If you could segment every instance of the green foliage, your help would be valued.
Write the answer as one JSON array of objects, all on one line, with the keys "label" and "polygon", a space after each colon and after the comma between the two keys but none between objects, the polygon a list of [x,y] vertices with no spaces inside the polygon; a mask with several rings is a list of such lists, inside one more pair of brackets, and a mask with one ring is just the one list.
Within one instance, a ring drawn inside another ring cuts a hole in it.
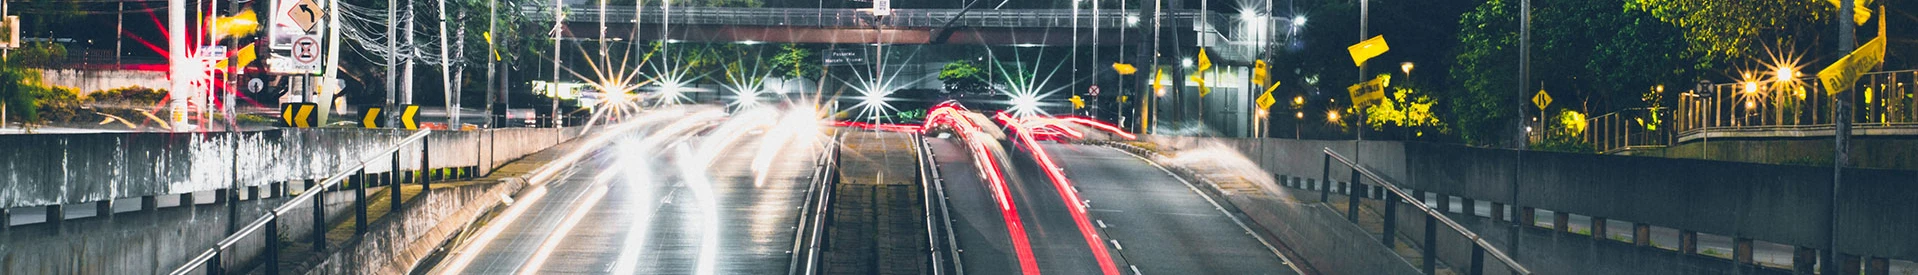
[{"label": "green foliage", "polygon": [[990,88],[987,79],[986,71],[972,61],[968,60],[959,60],[944,65],[940,71],[938,79],[945,83],[946,90],[956,92],[982,92]]},{"label": "green foliage", "polygon": [[1598,152],[1596,147],[1590,143],[1583,140],[1577,136],[1573,135],[1547,135],[1544,139],[1536,143],[1532,144],[1529,148],[1533,150],[1556,152],[1589,154]]},{"label": "green foliage", "polygon": [[65,46],[56,43],[40,42],[28,43],[15,50],[7,56],[7,61],[18,66],[38,68],[50,67],[59,64],[66,56],[68,52]]},{"label": "green foliage", "polygon": [[1461,15],[1459,38],[1460,43],[1452,76],[1461,87],[1446,96],[1449,100],[1443,104],[1449,112],[1441,115],[1456,123],[1452,128],[1468,143],[1478,145],[1492,145],[1501,143],[1501,137],[1512,136],[1511,126],[1515,116],[1513,95],[1519,90],[1511,87],[1517,83],[1518,68],[1517,55],[1518,40],[1517,3],[1503,0],[1490,0],[1471,11]]},{"label": "green foliage", "polygon": [[126,87],[97,91],[86,96],[82,99],[89,104],[111,106],[138,107],[154,105],[158,104],[168,96],[166,90],[161,90],[135,86]]},{"label": "green foliage", "polygon": [[815,55],[813,51],[808,49],[802,48],[795,44],[784,44],[775,56],[772,61],[773,66],[777,67],[777,75],[792,78],[804,78],[808,79],[818,76],[821,69],[819,62],[814,62],[811,57]]},{"label": "green foliage", "polygon": [[1410,87],[1397,87],[1386,100],[1379,104],[1366,108],[1365,122],[1374,130],[1382,131],[1388,127],[1404,128],[1416,136],[1423,136],[1425,129],[1441,129],[1444,125],[1433,111],[1433,107],[1438,102],[1433,98]]},{"label": "green foliage", "polygon": [[8,67],[0,67],[0,105],[6,105],[5,110],[12,120],[29,121],[37,121],[39,116],[35,102],[35,96],[31,86],[24,84],[28,82],[28,76],[21,69]]},{"label": "green foliage", "polygon": [[[1666,97],[1661,94],[1646,95],[1652,87],[1684,85],[1699,75],[1697,68],[1717,63],[1686,51],[1685,32],[1672,24],[1661,22],[1649,12],[1630,8],[1625,3],[1607,0],[1574,0],[1534,3],[1531,50],[1532,80],[1523,88],[1518,87],[1519,43],[1518,4],[1510,0],[1492,0],[1461,16],[1458,52],[1452,74],[1459,89],[1446,97],[1444,116],[1457,124],[1455,128],[1466,141],[1480,145],[1500,144],[1517,133],[1517,112],[1522,108],[1530,117],[1539,114],[1533,105],[1519,101],[1528,99],[1540,89],[1548,90],[1556,100],[1550,107],[1602,113],[1625,109],[1660,106]],[[1547,110],[1548,115],[1559,110]]]},{"label": "green foliage", "polygon": [[1706,60],[1725,61],[1750,56],[1758,43],[1810,26],[1822,28],[1828,25],[1836,13],[1835,7],[1824,0],[1632,0],[1625,3],[1627,9],[1648,12],[1660,20],[1683,28],[1690,52],[1700,55]]}]

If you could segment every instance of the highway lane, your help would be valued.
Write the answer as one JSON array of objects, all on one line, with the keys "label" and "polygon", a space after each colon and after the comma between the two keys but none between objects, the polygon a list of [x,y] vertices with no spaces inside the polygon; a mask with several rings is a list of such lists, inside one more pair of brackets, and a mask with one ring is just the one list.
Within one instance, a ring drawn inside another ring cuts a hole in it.
[{"label": "highway lane", "polygon": [[[758,182],[751,165],[759,154],[759,134],[749,134],[715,156],[713,165],[698,167],[703,173],[686,173],[677,162],[688,157],[683,150],[640,147],[636,137],[598,149],[594,158],[582,162],[548,186],[544,196],[513,221],[493,220],[507,223],[497,236],[479,236],[468,243],[488,243],[474,252],[459,274],[559,273],[682,274],[710,272],[716,274],[782,274],[788,269],[795,226],[818,149],[810,146],[790,146],[771,162],[764,182]],[[457,255],[449,255],[448,265],[461,265]],[[435,271],[446,272],[450,266],[442,266]]]},{"label": "highway lane", "polygon": [[[1046,274],[1096,274],[1100,272],[1099,264],[1073,220],[1067,207],[1049,180],[1030,168],[1010,169],[1003,158],[994,160],[1007,175],[1006,190],[1011,196],[1011,209],[1017,212],[1008,212],[994,196],[993,186],[981,179],[970,153],[956,137],[951,139],[928,138],[928,142],[944,179],[957,241],[962,252],[958,256],[968,274],[1017,274],[1021,263],[1028,261],[1035,262],[1040,272]],[[1030,243],[1030,256],[1022,256],[1011,243],[1020,237]],[[1009,214],[1015,214],[1024,235],[1015,235],[1008,228]]]},{"label": "highway lane", "polygon": [[1297,274],[1275,251],[1250,234],[1196,190],[1142,159],[1121,151],[1099,146],[1042,142],[1042,147],[1053,155],[1090,206],[1090,215],[1103,227],[1102,231],[1114,242],[1125,261],[1144,274]]}]

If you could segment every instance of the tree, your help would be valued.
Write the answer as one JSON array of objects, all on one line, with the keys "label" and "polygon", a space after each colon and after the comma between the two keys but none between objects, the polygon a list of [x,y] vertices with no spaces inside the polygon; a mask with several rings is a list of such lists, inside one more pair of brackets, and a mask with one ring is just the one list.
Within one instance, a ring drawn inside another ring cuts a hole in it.
[{"label": "tree", "polygon": [[1435,99],[1429,96],[1418,92],[1415,88],[1403,87],[1396,87],[1382,103],[1365,108],[1365,116],[1366,124],[1376,131],[1386,131],[1388,127],[1405,131],[1405,133],[1414,137],[1423,137],[1426,129],[1436,129],[1443,133],[1444,124],[1439,120],[1432,107],[1437,103]]},{"label": "tree", "polygon": [[1835,7],[1824,0],[1633,0],[1624,2],[1627,9],[1648,12],[1660,20],[1683,28],[1689,51],[1701,57],[1703,62],[1697,63],[1699,69],[1710,69],[1711,65],[1750,56],[1754,53],[1754,46],[1769,39],[1791,39],[1791,33],[1798,33],[1805,28],[1821,27],[1836,14]]},{"label": "tree", "polygon": [[772,60],[772,65],[778,68],[778,75],[790,78],[795,78],[808,79],[817,77],[821,70],[820,63],[811,57],[815,55],[813,50],[807,49],[795,44],[785,44],[781,46],[780,50]]},{"label": "tree", "polygon": [[[1620,2],[1605,0],[1569,0],[1533,4],[1531,83],[1526,86],[1549,91],[1559,101],[1548,107],[1598,113],[1657,106],[1656,102],[1645,102],[1644,92],[1660,85],[1683,85],[1698,77],[1700,71],[1694,68],[1713,62],[1688,51],[1683,31],[1672,24],[1661,22],[1647,12],[1633,9]],[[1452,75],[1459,88],[1445,94],[1442,116],[1456,123],[1455,130],[1471,144],[1492,145],[1515,133],[1516,108],[1523,108],[1534,117],[1534,106],[1512,106],[1516,99],[1527,98],[1538,91],[1519,91],[1518,86],[1518,4],[1509,0],[1493,0],[1461,16],[1460,45]]]},{"label": "tree", "polygon": [[982,69],[976,64],[969,60],[960,60],[945,64],[939,73],[938,79],[942,81],[949,92],[972,93],[983,93],[988,91],[990,87],[986,80],[986,71]]}]

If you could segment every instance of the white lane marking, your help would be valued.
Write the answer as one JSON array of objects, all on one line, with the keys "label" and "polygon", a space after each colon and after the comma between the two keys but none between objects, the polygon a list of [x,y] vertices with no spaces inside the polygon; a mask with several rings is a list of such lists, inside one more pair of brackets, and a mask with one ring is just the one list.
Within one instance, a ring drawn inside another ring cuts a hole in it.
[{"label": "white lane marking", "polygon": [[1108,228],[1107,224],[1102,221],[1104,220],[1097,220],[1097,222],[1102,229],[1104,228]]},{"label": "white lane marking", "polygon": [[1118,240],[1114,239],[1110,239],[1112,240],[1109,240],[1114,246],[1117,250],[1123,250],[1123,247]]}]

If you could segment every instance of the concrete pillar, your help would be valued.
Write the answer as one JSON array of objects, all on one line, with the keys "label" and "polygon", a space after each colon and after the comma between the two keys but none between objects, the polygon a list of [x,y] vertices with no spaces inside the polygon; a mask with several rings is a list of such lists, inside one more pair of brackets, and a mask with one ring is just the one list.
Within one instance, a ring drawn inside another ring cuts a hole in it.
[{"label": "concrete pillar", "polygon": [[1444,194],[1438,194],[1437,199],[1437,206],[1435,210],[1437,210],[1441,213],[1446,213],[1451,212],[1451,198],[1452,196]]},{"label": "concrete pillar", "polygon": [[1303,178],[1299,177],[1291,177],[1291,181],[1293,185],[1294,188],[1305,189]]},{"label": "concrete pillar", "polygon": [[277,197],[287,197],[289,193],[287,189],[289,184],[286,182],[276,182],[271,185],[271,189],[272,196]]},{"label": "concrete pillar", "polygon": [[227,203],[227,199],[229,198],[229,192],[233,190],[221,188],[223,189],[218,189],[214,190],[214,199],[213,204],[220,204]]},{"label": "concrete pillar", "polygon": [[158,200],[157,196],[153,195],[148,195],[141,198],[141,212],[150,214],[158,209]]},{"label": "concrete pillar", "polygon": [[1536,223],[1535,221],[1536,217],[1534,208],[1528,207],[1518,206],[1514,214],[1516,222],[1517,222],[1526,227],[1535,227]]},{"label": "concrete pillar", "polygon": [[1802,246],[1794,248],[1793,259],[1793,274],[1798,275],[1810,275],[1816,273],[1816,263],[1819,256],[1816,249]]},{"label": "concrete pillar", "polygon": [[1507,221],[1505,216],[1507,211],[1503,203],[1495,202],[1491,202],[1492,220],[1496,222],[1500,222]]},{"label": "concrete pillar", "polygon": [[1609,236],[1607,232],[1607,219],[1600,217],[1591,217],[1591,236],[1596,239],[1605,240],[1609,239]]},{"label": "concrete pillar", "polygon": [[1633,244],[1640,247],[1651,246],[1650,225],[1643,223],[1633,223]]},{"label": "concrete pillar", "polygon": [[1753,253],[1754,246],[1753,241],[1751,238],[1735,237],[1734,240],[1733,255],[1733,259],[1736,263],[1743,264],[1754,264]]},{"label": "concrete pillar", "polygon": [[1887,258],[1879,257],[1870,257],[1867,261],[1864,267],[1864,275],[1889,275],[1889,261]]},{"label": "concrete pillar", "polygon": [[1698,239],[1697,232],[1681,229],[1679,236],[1680,237],[1679,252],[1685,255],[1692,255],[1697,254],[1698,250],[1697,243]]},{"label": "concrete pillar", "polygon": [[1553,211],[1553,229],[1557,231],[1564,232],[1571,232],[1569,225],[1569,213],[1564,212],[1560,211]]},{"label": "concrete pillar", "polygon": [[95,203],[96,216],[103,217],[109,217],[114,214],[113,203],[113,199],[107,199]]},{"label": "concrete pillar", "polygon": [[11,210],[8,208],[0,207],[0,231],[10,230],[11,220]]},{"label": "concrete pillar", "polygon": [[180,201],[179,206],[195,206],[194,194],[190,192],[186,193],[179,194],[179,199]]},{"label": "concrete pillar", "polygon": [[248,186],[247,188],[250,200],[258,200],[262,198],[262,192],[260,186]]}]

